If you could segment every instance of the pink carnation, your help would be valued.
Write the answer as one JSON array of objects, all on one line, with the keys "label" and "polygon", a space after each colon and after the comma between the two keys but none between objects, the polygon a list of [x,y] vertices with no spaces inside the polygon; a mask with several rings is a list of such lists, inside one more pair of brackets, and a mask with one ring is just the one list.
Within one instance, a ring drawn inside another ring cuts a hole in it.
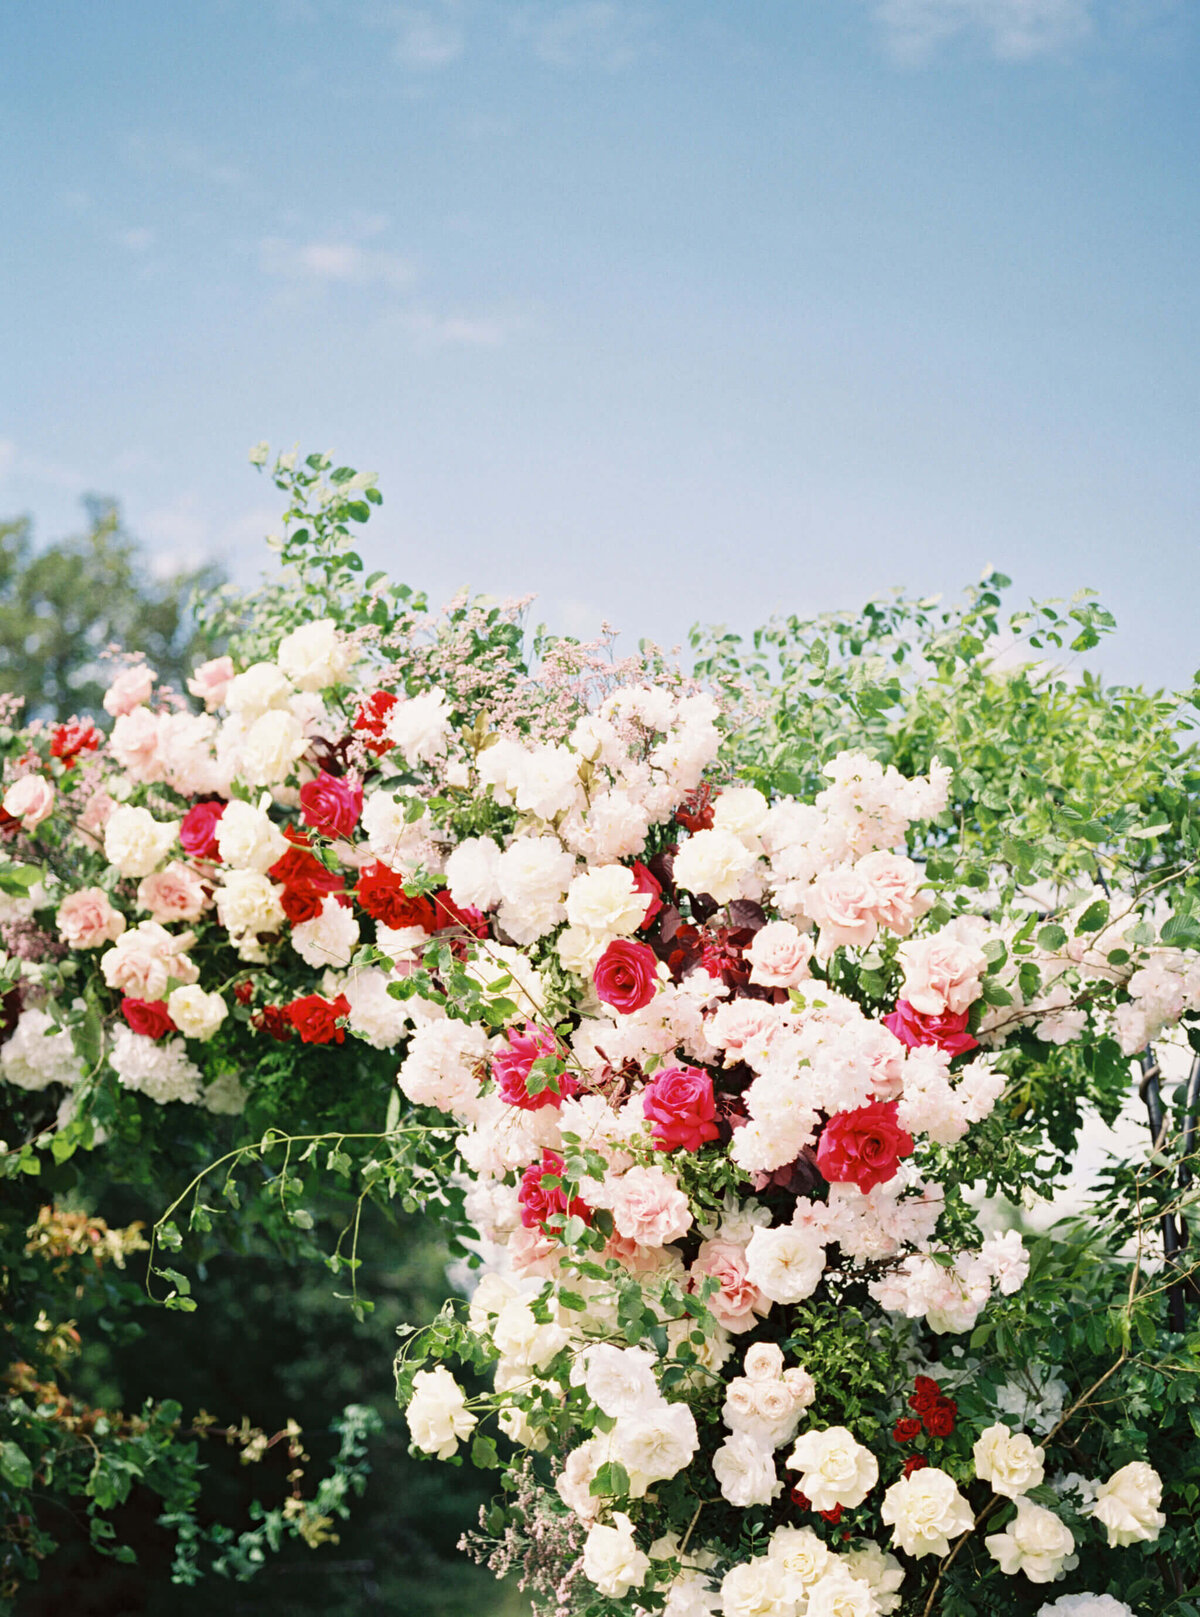
[{"label": "pink carnation", "polygon": [[652,1133],[657,1149],[698,1151],[703,1144],[718,1137],[719,1129],[715,1121],[715,1103],[711,1076],[705,1070],[689,1066],[675,1066],[660,1071],[642,1093],[643,1112],[652,1125]]},{"label": "pink carnation", "polygon": [[898,1170],[901,1158],[910,1154],[914,1148],[913,1138],[898,1123],[898,1104],[893,1101],[880,1101],[849,1111],[835,1113],[824,1126],[817,1147],[817,1167],[828,1182],[852,1182],[864,1193],[893,1178]]}]

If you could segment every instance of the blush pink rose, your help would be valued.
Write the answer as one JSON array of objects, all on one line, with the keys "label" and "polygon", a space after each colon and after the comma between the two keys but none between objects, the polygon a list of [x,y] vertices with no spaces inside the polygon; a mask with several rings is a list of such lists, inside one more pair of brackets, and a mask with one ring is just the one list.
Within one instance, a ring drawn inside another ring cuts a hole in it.
[{"label": "blush pink rose", "polygon": [[649,1004],[657,991],[657,957],[647,945],[622,938],[609,942],[594,969],[593,979],[598,997],[622,1014],[631,1014]]},{"label": "blush pink rose", "polygon": [[507,1241],[505,1250],[514,1271],[521,1274],[548,1275],[557,1273],[561,1248],[558,1243],[538,1228],[522,1226],[513,1231]]},{"label": "blush pink rose", "polygon": [[235,672],[233,660],[228,655],[204,662],[196,667],[187,682],[188,691],[199,700],[203,700],[207,711],[211,712],[222,705]]},{"label": "blush pink rose", "polygon": [[877,935],[876,892],[871,882],[857,868],[839,867],[819,874],[805,898],[805,908],[819,928],[817,955],[824,962],[837,947],[867,947]]},{"label": "blush pink rose", "polygon": [[563,1099],[578,1093],[578,1084],[560,1067],[555,1074],[553,1087],[548,1084],[531,1094],[529,1088],[529,1080],[535,1060],[558,1056],[558,1047],[554,1035],[548,1030],[526,1024],[523,1031],[513,1028],[506,1029],[505,1044],[492,1055],[491,1072],[501,1097],[509,1104],[525,1110],[539,1110],[547,1106],[560,1107]]},{"label": "blush pink rose", "polygon": [[894,1010],[882,1019],[884,1025],[908,1048],[932,1045],[946,1052],[953,1057],[978,1047],[978,1042],[967,1030],[969,1011],[956,1013],[946,1012],[936,1015],[927,1015],[917,1011],[907,1000],[899,999]]},{"label": "blush pink rose", "polygon": [[660,1247],[683,1236],[692,1225],[692,1217],[686,1196],[682,1192],[675,1177],[658,1167],[647,1168],[633,1167],[611,1183],[611,1209],[616,1233],[641,1246]]},{"label": "blush pink rose", "polygon": [[711,1076],[705,1070],[689,1066],[674,1066],[658,1072],[642,1094],[643,1113],[652,1125],[651,1132],[657,1149],[666,1151],[680,1149],[695,1152],[705,1143],[716,1139],[720,1132],[715,1120],[715,1103]]},{"label": "blush pink rose", "polygon": [[157,676],[146,665],[137,665],[124,671],[116,677],[103,697],[104,710],[115,718],[131,713],[133,709],[149,700]]},{"label": "blush pink rose", "polygon": [[710,1275],[718,1279],[721,1288],[708,1299],[708,1308],[721,1325],[734,1334],[740,1334],[753,1328],[758,1318],[769,1313],[770,1303],[748,1278],[745,1247],[733,1241],[716,1239],[703,1242],[689,1271],[693,1290],[699,1290],[701,1282]]},{"label": "blush pink rose", "polygon": [[907,936],[917,920],[931,908],[934,900],[932,892],[922,887],[922,874],[918,866],[908,857],[881,850],[868,854],[858,861],[855,869],[867,879],[875,893],[875,914],[879,923],[899,936]]},{"label": "blush pink rose", "polygon": [[817,1147],[817,1166],[826,1180],[833,1183],[854,1183],[864,1194],[895,1176],[902,1158],[914,1150],[913,1137],[898,1125],[898,1103],[880,1101],[850,1111],[835,1113],[824,1126]]},{"label": "blush pink rose", "polygon": [[136,892],[139,908],[149,911],[153,920],[164,924],[176,921],[191,921],[199,918],[211,901],[201,881],[191,868],[177,861],[172,861],[165,868],[142,879]]},{"label": "blush pink rose", "polygon": [[769,923],[757,931],[747,954],[751,967],[750,982],[765,987],[792,988],[810,976],[809,965],[813,951],[812,940],[788,921],[780,920]]},{"label": "blush pink rose", "polygon": [[109,740],[109,750],[121,767],[136,780],[146,783],[161,779],[164,773],[159,751],[159,718],[143,705],[118,716]]},{"label": "blush pink rose", "polygon": [[79,822],[80,830],[97,842],[100,836],[117,803],[108,793],[101,789],[91,793]]},{"label": "blush pink rose", "polygon": [[126,930],[126,920],[123,914],[114,908],[105,892],[97,887],[88,887],[68,895],[57,911],[56,919],[60,935],[68,946],[75,949],[97,948],[105,943],[114,942]]},{"label": "blush pink rose", "polygon": [[967,1010],[981,994],[981,979],[987,965],[986,957],[977,945],[940,934],[912,941],[902,944],[897,954],[904,969],[903,996],[916,1012],[929,1016],[939,1016],[946,1012],[957,1014]]},{"label": "blush pink rose", "polygon": [[362,787],[344,778],[332,776],[322,770],[318,776],[301,787],[299,795],[302,821],[309,827],[330,838],[347,838],[357,823],[362,809],[363,797]]},{"label": "blush pink rose", "polygon": [[711,1043],[724,1050],[726,1067],[746,1058],[749,1053],[766,1049],[782,1027],[780,1017],[775,1007],[766,1001],[748,998],[739,998],[721,1003],[706,1025],[705,1031]]},{"label": "blush pink rose", "polygon": [[4,795],[3,804],[4,811],[14,819],[20,820],[25,832],[31,832],[50,816],[56,798],[53,784],[40,775],[29,774],[10,785]]}]

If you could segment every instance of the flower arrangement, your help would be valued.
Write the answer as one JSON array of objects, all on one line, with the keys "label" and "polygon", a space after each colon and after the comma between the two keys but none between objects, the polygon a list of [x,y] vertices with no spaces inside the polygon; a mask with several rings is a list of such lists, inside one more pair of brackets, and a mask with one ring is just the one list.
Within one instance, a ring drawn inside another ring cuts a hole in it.
[{"label": "flower arrangement", "polygon": [[[814,793],[763,789],[736,769],[729,702],[650,655],[621,663],[550,645],[540,679],[514,671],[507,620],[462,607],[440,639],[419,643],[403,598],[367,591],[352,612],[313,612],[312,570],[338,577],[345,526],[375,489],[313,457],[310,476],[275,468],[296,501],[311,492],[319,519],[289,532],[284,560],[308,553],[308,587],[259,599],[232,651],[195,669],[186,703],[136,662],[116,675],[105,698],[109,733],[83,722],[9,733],[0,830],[15,854],[0,870],[12,972],[0,1077],[28,1094],[62,1097],[46,1132],[64,1153],[120,1135],[130,1107],[275,1124],[288,1100],[340,1160],[359,1112],[393,1096],[374,1178],[416,1202],[438,1200],[484,1271],[470,1299],[403,1343],[396,1376],[414,1446],[428,1455],[500,1469],[506,1490],[470,1547],[501,1572],[521,1561],[546,1612],[811,1617],[970,1611],[961,1575],[986,1582],[993,1608],[1048,1617],[1113,1617],[1144,1609],[1145,1556],[1164,1551],[1200,1577],[1193,1521],[1169,1519],[1152,1459],[1092,1418],[1103,1386],[1129,1356],[1128,1315],[1108,1308],[1086,1348],[1100,1366],[1090,1380],[1052,1361],[1013,1362],[1022,1293],[1034,1296],[1065,1359],[1070,1344],[1053,1317],[1057,1252],[981,1222],[976,1185],[1020,1199],[1048,1185],[1044,1129],[1015,1130],[1012,1104],[1054,1052],[1122,1070],[1150,1041],[1200,1013],[1200,955],[1177,945],[1153,897],[1097,886],[1046,895],[970,882],[936,848],[951,827],[949,768],[907,776],[857,747],[831,752]],[[1131,1309],[1150,1270],[1139,1248],[1120,1269]],[[181,1275],[162,1269],[178,1307],[191,1304]]]}]

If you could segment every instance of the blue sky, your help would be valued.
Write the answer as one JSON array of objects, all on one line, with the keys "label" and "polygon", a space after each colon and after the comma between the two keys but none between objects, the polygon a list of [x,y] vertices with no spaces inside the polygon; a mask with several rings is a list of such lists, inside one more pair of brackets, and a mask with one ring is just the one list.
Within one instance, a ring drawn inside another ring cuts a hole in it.
[{"label": "blue sky", "polygon": [[602,620],[674,644],[697,617],[747,628],[772,613],[849,606],[892,584],[952,594],[991,561],[1014,576],[1018,597],[1096,586],[1118,611],[1123,631],[1103,664],[1116,677],[1182,684],[1199,665],[1200,9],[1192,0],[437,0],[41,0],[0,11],[0,515],[30,511],[43,538],[77,527],[84,490],[115,494],[161,565],[214,553],[248,579],[275,514],[274,492],[246,463],[251,443],[323,448],[379,474],[386,502],[366,545],[371,561],[444,599],[459,587],[539,596],[542,617],[578,633]]}]

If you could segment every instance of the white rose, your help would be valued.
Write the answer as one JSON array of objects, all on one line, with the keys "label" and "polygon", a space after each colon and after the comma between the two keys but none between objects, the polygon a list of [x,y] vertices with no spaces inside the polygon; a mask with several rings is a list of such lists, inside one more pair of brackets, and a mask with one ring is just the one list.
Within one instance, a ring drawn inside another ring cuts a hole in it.
[{"label": "white rose", "polygon": [[476,1417],[465,1408],[465,1394],[448,1370],[442,1365],[431,1371],[418,1371],[414,1378],[414,1391],[406,1412],[406,1417],[415,1446],[442,1459],[448,1459],[456,1452],[459,1440],[467,1438],[476,1423]]},{"label": "white rose", "polygon": [[597,1344],[588,1350],[582,1361],[584,1387],[590,1399],[605,1414],[614,1417],[640,1413],[663,1402],[654,1373],[655,1355],[641,1348],[619,1348],[611,1344]]},{"label": "white rose", "polygon": [[635,1545],[631,1520],[627,1515],[617,1512],[613,1514],[613,1526],[596,1524],[589,1531],[583,1554],[583,1572],[602,1594],[615,1599],[623,1599],[631,1588],[642,1584],[650,1567],[650,1558]]},{"label": "white rose", "polygon": [[719,904],[724,904],[742,895],[756,862],[756,855],[730,831],[713,829],[698,831],[689,836],[674,860],[673,872],[675,884],[694,894],[707,894]]},{"label": "white rose", "polygon": [[572,927],[607,936],[633,934],[646,918],[647,896],[637,890],[632,870],[622,865],[614,864],[590,870],[575,877],[568,890],[566,902],[567,919]]},{"label": "white rose", "polygon": [[225,704],[228,710],[250,722],[272,709],[285,709],[293,693],[291,683],[275,664],[260,661],[230,680],[225,695]]},{"label": "white rose", "polygon": [[713,1457],[712,1468],[723,1496],[730,1504],[740,1508],[769,1504],[783,1489],[778,1478],[772,1449],[758,1442],[746,1432],[735,1432],[718,1448]]},{"label": "white rose", "polygon": [[766,797],[754,787],[731,787],[724,790],[716,797],[713,807],[713,828],[730,832],[758,851],[758,839],[766,822],[769,806]]},{"label": "white rose", "polygon": [[698,1435],[694,1415],[685,1403],[662,1403],[618,1418],[611,1435],[613,1457],[624,1465],[629,1477],[631,1497],[642,1497],[653,1482],[673,1477],[690,1463],[698,1445]]},{"label": "white rose", "polygon": [[[429,836],[430,825],[425,805],[416,799],[397,796],[385,788],[366,794],[361,816],[361,824],[370,852],[390,868],[403,873],[428,860],[433,851]],[[419,814],[409,806],[415,803],[420,808]]]},{"label": "white rose", "polygon": [[782,1526],[772,1532],[768,1545],[768,1558],[777,1564],[796,1602],[805,1600],[807,1587],[815,1582],[826,1570],[832,1558],[829,1548],[811,1528]]},{"label": "white rose", "polygon": [[216,825],[216,840],[221,860],[232,868],[258,871],[264,873],[288,851],[289,843],[265,811],[249,802],[235,799],[228,802]]},{"label": "white rose", "polygon": [[408,763],[430,762],[438,755],[450,727],[450,710],[444,692],[434,688],[415,697],[398,701],[387,720],[387,735],[400,749]]},{"label": "white rose", "polygon": [[540,1324],[527,1302],[519,1297],[512,1297],[499,1308],[492,1331],[493,1342],[503,1357],[513,1361],[525,1369],[531,1368],[540,1369],[548,1365],[569,1339],[569,1333],[563,1327],[550,1323]]},{"label": "white rose", "polygon": [[562,930],[555,942],[555,949],[564,968],[587,980],[591,980],[596,965],[607,947],[610,940],[600,934],[569,926]]},{"label": "white rose", "polygon": [[1156,1540],[1167,1518],[1159,1509],[1162,1496],[1162,1479],[1147,1462],[1134,1461],[1119,1469],[1100,1488],[1091,1514],[1106,1528],[1109,1545],[1115,1547]]},{"label": "white rose", "polygon": [[744,1377],[752,1381],[776,1381],[782,1378],[785,1363],[782,1349],[775,1343],[758,1342],[751,1345],[746,1351],[743,1364]]},{"label": "white rose", "polygon": [[168,854],[177,839],[180,821],[157,821],[145,808],[122,805],[113,810],[105,825],[105,855],[124,877],[142,877],[150,874]]},{"label": "white rose", "polygon": [[879,1608],[869,1583],[853,1575],[843,1561],[834,1561],[826,1572],[809,1590],[805,1617],[878,1617]]},{"label": "white rose", "polygon": [[1078,1563],[1074,1553],[1074,1538],[1067,1526],[1051,1511],[1021,1496],[1016,1501],[1017,1514],[1003,1533],[988,1535],[985,1540],[986,1549],[1006,1575],[1024,1574],[1032,1583],[1054,1582],[1062,1573]]},{"label": "white rose", "polygon": [[291,936],[292,947],[307,964],[317,969],[330,968],[345,969],[349,964],[360,934],[359,927],[352,908],[341,904],[335,896],[330,895],[323,898],[321,909],[317,916],[293,925]]},{"label": "white rose", "polygon": [[270,933],[280,930],[286,918],[278,898],[283,889],[256,871],[228,871],[222,886],[216,889],[217,913],[221,923],[233,937]]},{"label": "white rose", "polygon": [[904,1581],[904,1569],[898,1559],[872,1540],[865,1540],[844,1554],[844,1562],[854,1576],[867,1582],[873,1592],[880,1617],[887,1617],[901,1606],[900,1591]]},{"label": "white rose", "polygon": [[300,691],[314,692],[342,682],[351,662],[351,652],[339,635],[333,619],[322,619],[304,625],[283,638],[279,646],[277,658],[280,669]]},{"label": "white rose", "polygon": [[309,744],[303,726],[295,715],[288,711],[272,710],[263,714],[251,724],[240,746],[240,773],[249,784],[260,786],[273,786],[283,781]]},{"label": "white rose", "polygon": [[928,1467],[894,1483],[883,1496],[880,1519],[893,1528],[892,1541],[904,1553],[917,1557],[933,1554],[948,1555],[951,1541],[973,1526],[974,1516],[970,1506],[949,1475],[936,1467]]},{"label": "white rose", "polygon": [[177,987],[168,995],[167,1006],[169,1015],[179,1031],[188,1037],[204,1041],[212,1038],[227,1016],[227,1006],[219,993],[205,991],[197,985]]},{"label": "white rose", "polygon": [[798,1439],[787,1462],[789,1468],[802,1471],[797,1487],[809,1498],[815,1511],[834,1510],[839,1504],[851,1509],[860,1504],[878,1481],[878,1463],[872,1452],[857,1442],[847,1428],[836,1426],[821,1430],[809,1430]]},{"label": "white rose", "polygon": [[778,1568],[768,1557],[762,1556],[734,1567],[726,1573],[721,1585],[721,1611],[725,1617],[794,1617],[797,1607],[779,1573]]},{"label": "white rose", "polygon": [[1036,1446],[1025,1433],[1012,1433],[1003,1423],[996,1423],[984,1431],[974,1444],[973,1452],[977,1478],[990,1483],[995,1493],[1014,1499],[1041,1483],[1044,1476],[1044,1450]]},{"label": "white rose", "polygon": [[1053,1602],[1041,1605],[1035,1617],[1136,1617],[1131,1607],[1111,1595],[1082,1592],[1074,1595],[1063,1595]]},{"label": "white rose", "polygon": [[825,1267],[825,1248],[811,1230],[789,1225],[771,1229],[755,1228],[746,1249],[748,1278],[770,1302],[794,1303],[809,1297],[815,1291]]},{"label": "white rose", "polygon": [[496,843],[489,838],[469,838],[459,844],[447,858],[445,869],[446,884],[452,899],[458,905],[486,910],[493,908],[501,901],[501,892],[498,875],[500,851]]}]

